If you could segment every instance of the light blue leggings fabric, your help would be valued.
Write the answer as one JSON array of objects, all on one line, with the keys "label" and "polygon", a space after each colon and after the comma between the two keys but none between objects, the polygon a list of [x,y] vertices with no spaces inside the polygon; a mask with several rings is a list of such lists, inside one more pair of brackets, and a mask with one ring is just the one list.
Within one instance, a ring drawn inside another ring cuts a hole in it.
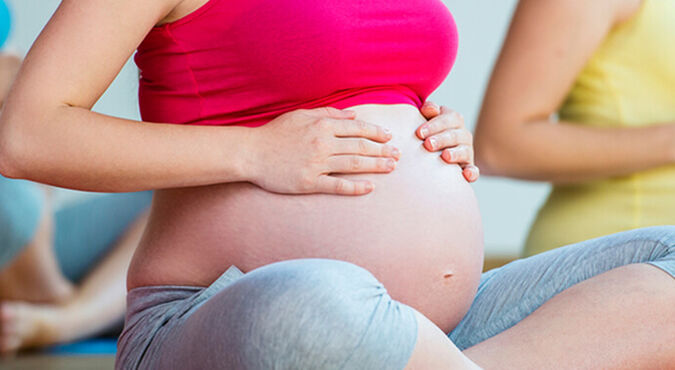
[{"label": "light blue leggings fabric", "polygon": [[[331,260],[304,259],[271,264],[244,274],[232,266],[208,288],[172,286],[137,287],[129,292],[125,330],[119,339],[116,369],[402,369],[407,363],[417,340],[417,323],[411,308],[390,298],[382,285],[366,270],[349,263]],[[448,336],[461,350],[477,344],[515,325],[556,294],[577,283],[618,267],[636,263],[649,263],[675,277],[675,225],[634,230],[580,243],[514,262],[483,274],[475,301],[461,322]]]},{"label": "light blue leggings fabric", "polygon": [[[54,211],[54,249],[56,257],[65,276],[72,281],[77,282],[101,259],[115,242],[151,203],[152,192],[139,192],[141,193],[100,194],[58,209]],[[11,262],[34,237],[39,223],[45,211],[45,192],[41,186],[27,181],[8,179],[0,176],[0,268]]]},{"label": "light blue leggings fabric", "polygon": [[27,181],[6,179],[0,175],[0,269],[14,258],[24,246],[32,240],[39,223],[42,210],[44,207],[45,195],[38,185]]}]

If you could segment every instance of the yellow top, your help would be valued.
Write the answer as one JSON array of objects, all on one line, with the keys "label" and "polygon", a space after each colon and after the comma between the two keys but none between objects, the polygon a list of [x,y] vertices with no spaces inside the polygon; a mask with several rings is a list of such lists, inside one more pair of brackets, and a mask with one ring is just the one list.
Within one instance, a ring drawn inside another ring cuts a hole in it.
[{"label": "yellow top", "polygon": [[[580,74],[559,113],[561,120],[582,125],[601,127],[636,127],[675,122],[675,0],[645,0],[637,14],[612,30]],[[630,175],[568,186],[555,186],[533,225],[525,248],[528,255],[599,236],[646,226],[675,224],[675,166],[671,165]]]}]

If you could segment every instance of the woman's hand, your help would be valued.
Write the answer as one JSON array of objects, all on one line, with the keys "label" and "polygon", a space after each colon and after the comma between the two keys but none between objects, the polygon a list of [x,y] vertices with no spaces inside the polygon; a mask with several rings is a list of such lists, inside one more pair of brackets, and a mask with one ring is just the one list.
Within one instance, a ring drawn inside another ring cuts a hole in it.
[{"label": "woman's hand", "polygon": [[298,194],[321,193],[345,195],[363,195],[372,191],[375,187],[371,181],[356,181],[333,176],[335,174],[376,173],[388,173],[393,171],[400,156],[398,149],[385,143],[391,139],[391,133],[382,127],[355,119],[355,112],[328,108],[320,108],[311,110],[299,110],[283,114],[263,127],[257,128],[251,132],[252,154],[246,170],[251,172],[251,182],[269,191],[288,194]]},{"label": "woman's hand", "polygon": [[421,109],[422,115],[429,121],[420,126],[416,132],[417,136],[424,141],[424,147],[431,152],[435,152],[442,151],[441,156],[444,161],[450,164],[457,164],[462,168],[465,179],[470,182],[475,182],[479,176],[479,168],[474,163],[473,137],[471,133],[465,126],[463,117],[455,111],[445,107],[440,107],[434,103],[430,102],[426,102]]}]

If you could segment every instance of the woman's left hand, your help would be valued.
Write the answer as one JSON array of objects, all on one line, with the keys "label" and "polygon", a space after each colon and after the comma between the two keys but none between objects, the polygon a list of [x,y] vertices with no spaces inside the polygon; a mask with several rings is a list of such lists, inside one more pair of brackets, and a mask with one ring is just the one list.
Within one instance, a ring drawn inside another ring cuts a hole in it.
[{"label": "woman's left hand", "polygon": [[446,163],[459,165],[462,169],[462,173],[468,182],[473,182],[477,180],[480,175],[478,168],[474,165],[473,156],[473,136],[469,130],[464,126],[464,117],[460,114],[446,107],[440,107],[436,104],[428,101],[422,106],[421,113],[428,121],[419,127],[416,132],[417,136],[424,141],[424,148],[431,152],[438,152],[442,151],[441,156]]}]

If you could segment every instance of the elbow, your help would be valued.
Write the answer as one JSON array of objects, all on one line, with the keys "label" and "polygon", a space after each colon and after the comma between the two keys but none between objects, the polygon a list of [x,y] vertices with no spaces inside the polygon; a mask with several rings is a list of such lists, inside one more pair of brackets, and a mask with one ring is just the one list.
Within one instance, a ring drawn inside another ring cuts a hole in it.
[{"label": "elbow", "polygon": [[24,153],[25,144],[19,133],[11,119],[5,113],[0,116],[0,174],[5,177],[10,178],[25,178],[26,171],[22,166],[26,163],[20,158],[24,157]]},{"label": "elbow", "polygon": [[16,165],[12,161],[12,159],[8,157],[4,149],[0,151],[0,175],[6,178],[15,179],[20,179],[21,176]]},{"label": "elbow", "polygon": [[498,151],[494,142],[488,138],[477,135],[474,143],[476,155],[475,161],[482,174],[489,176],[498,176],[502,174],[500,170],[501,168]]},{"label": "elbow", "polygon": [[475,163],[480,168],[481,174],[492,176],[509,176],[509,151],[505,149],[499,139],[494,137],[486,137],[483,135],[476,135],[475,146]]},{"label": "elbow", "polygon": [[14,164],[8,156],[7,149],[6,151],[3,144],[3,147],[0,147],[0,175],[7,178],[18,178],[16,169]]},{"label": "elbow", "polygon": [[496,164],[492,156],[487,153],[482,148],[481,151],[477,151],[475,161],[476,164],[480,169],[481,174],[489,176],[499,176],[500,174],[498,170],[498,164]]}]

